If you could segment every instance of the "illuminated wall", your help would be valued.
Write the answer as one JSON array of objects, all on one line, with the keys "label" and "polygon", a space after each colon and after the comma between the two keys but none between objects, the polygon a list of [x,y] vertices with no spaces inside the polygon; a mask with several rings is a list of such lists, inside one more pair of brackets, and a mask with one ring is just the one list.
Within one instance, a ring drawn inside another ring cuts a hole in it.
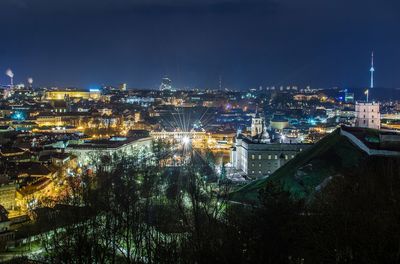
[{"label": "illuminated wall", "polygon": [[67,97],[72,98],[93,99],[96,100],[100,99],[101,94],[99,90],[81,91],[63,91],[60,90],[56,91],[48,91],[45,96],[47,100],[63,100]]}]

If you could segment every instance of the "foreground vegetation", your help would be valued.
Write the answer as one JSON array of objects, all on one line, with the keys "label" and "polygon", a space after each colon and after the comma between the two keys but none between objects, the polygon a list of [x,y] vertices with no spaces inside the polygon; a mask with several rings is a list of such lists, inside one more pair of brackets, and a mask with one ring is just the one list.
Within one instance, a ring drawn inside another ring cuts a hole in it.
[{"label": "foreground vegetation", "polygon": [[277,184],[269,183],[259,193],[260,203],[255,206],[229,202],[226,195],[231,189],[214,175],[209,163],[192,154],[190,163],[178,168],[162,168],[158,165],[163,156],[156,152],[144,162],[136,157],[123,157],[118,160],[105,158],[97,166],[95,174],[83,173],[78,183],[73,181],[70,198],[64,203],[84,210],[75,210],[69,216],[74,224],[67,225],[42,235],[43,252],[34,258],[46,263],[399,263],[400,256],[400,160],[395,158],[370,157],[368,161],[371,167],[334,176],[326,186],[311,199],[296,199]]}]

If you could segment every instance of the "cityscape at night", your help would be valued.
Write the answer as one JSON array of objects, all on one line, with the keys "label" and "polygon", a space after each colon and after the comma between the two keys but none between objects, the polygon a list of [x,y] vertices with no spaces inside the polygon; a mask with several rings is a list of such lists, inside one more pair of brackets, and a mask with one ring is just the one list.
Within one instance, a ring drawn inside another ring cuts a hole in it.
[{"label": "cityscape at night", "polygon": [[242,0],[0,0],[0,159],[0,263],[279,263],[296,264],[319,263],[400,263],[400,74],[400,36],[400,2],[393,0],[336,1]]}]

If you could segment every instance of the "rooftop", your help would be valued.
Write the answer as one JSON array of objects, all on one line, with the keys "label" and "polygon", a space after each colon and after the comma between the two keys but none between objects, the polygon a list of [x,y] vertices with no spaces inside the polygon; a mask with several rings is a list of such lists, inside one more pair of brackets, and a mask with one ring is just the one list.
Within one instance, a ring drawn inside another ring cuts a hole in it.
[{"label": "rooftop", "polygon": [[135,141],[147,139],[147,138],[150,139],[150,137],[143,137],[137,136],[139,137],[128,137],[123,140],[113,140],[109,139],[93,140],[89,140],[82,144],[72,144],[68,146],[68,148],[77,149],[85,149],[100,148],[98,149],[105,148],[118,148],[125,145],[129,144]]}]

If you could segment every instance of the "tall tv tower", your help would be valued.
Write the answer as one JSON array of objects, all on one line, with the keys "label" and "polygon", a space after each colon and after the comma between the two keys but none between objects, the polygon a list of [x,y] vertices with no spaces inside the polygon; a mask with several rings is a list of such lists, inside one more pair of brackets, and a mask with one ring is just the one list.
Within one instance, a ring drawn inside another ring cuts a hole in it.
[{"label": "tall tv tower", "polygon": [[371,80],[370,87],[371,89],[374,88],[374,70],[375,72],[374,67],[374,55],[372,51],[371,58],[371,69],[370,67]]}]

